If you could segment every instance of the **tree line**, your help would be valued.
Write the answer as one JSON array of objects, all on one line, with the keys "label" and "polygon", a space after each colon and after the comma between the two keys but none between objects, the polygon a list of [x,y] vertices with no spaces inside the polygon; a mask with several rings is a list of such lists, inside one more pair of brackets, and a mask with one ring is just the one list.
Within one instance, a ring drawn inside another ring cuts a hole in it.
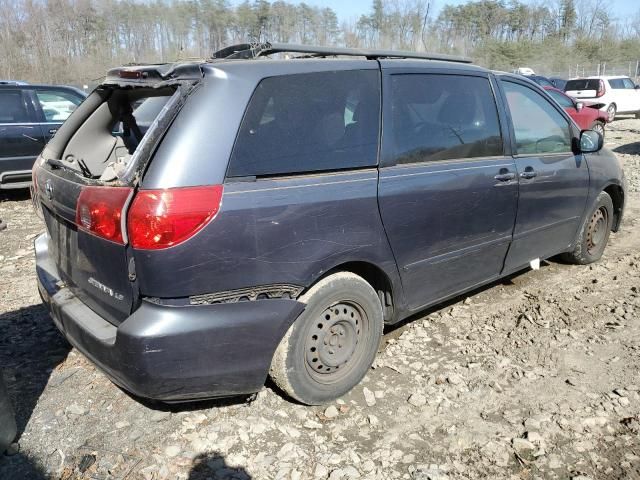
[{"label": "tree line", "polygon": [[55,83],[86,83],[99,79],[110,66],[130,63],[171,61],[190,58],[208,58],[215,51],[227,45],[255,41],[268,41],[355,47],[404,49],[458,54],[472,57],[477,63],[491,68],[508,69],[528,64],[543,64],[550,70],[564,70],[569,63],[625,62],[640,59],[640,10],[633,19],[616,19],[607,0],[479,0],[456,6],[444,5],[435,16],[432,0],[373,0],[370,9],[358,18],[340,20],[333,9],[283,1],[254,0],[233,5],[226,0],[0,0],[0,78]]}]

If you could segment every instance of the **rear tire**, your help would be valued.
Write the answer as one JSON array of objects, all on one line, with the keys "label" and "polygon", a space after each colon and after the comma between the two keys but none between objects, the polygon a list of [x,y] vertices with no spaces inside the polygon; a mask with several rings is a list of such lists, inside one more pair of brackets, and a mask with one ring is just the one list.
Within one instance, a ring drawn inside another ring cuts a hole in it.
[{"label": "rear tire", "polygon": [[335,400],[349,391],[362,380],[373,362],[378,349],[383,329],[383,313],[380,301],[374,289],[364,279],[350,272],[339,272],[321,280],[298,300],[306,304],[306,308],[289,329],[281,341],[274,355],[270,370],[270,377],[287,395],[305,404],[312,405],[322,404]]},{"label": "rear tire", "polygon": [[595,121],[590,127],[590,129],[598,132],[602,135],[603,139],[605,135],[605,126],[603,122],[599,121]]},{"label": "rear tire", "polygon": [[585,218],[578,235],[574,250],[563,255],[564,259],[571,263],[584,265],[598,261],[601,257],[607,244],[612,227],[614,210],[611,198],[606,192],[601,192],[598,196],[595,203],[590,212]]},{"label": "rear tire", "polygon": [[615,118],[617,110],[617,108],[615,104],[613,103],[609,105],[609,106],[607,109],[608,118],[608,122],[613,122]]}]

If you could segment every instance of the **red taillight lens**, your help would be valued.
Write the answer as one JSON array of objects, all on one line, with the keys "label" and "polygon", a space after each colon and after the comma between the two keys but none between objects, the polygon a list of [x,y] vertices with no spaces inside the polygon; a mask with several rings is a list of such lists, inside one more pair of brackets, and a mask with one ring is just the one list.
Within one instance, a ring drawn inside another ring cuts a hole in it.
[{"label": "red taillight lens", "polygon": [[161,190],[142,190],[138,191],[128,212],[128,227],[129,241],[134,248],[141,249],[162,249],[176,245],[190,238],[204,227],[207,223],[213,219],[219,210],[222,198],[223,190],[223,185],[177,188]]},{"label": "red taillight lens", "polygon": [[602,97],[605,93],[605,85],[603,80],[599,80],[599,85],[596,97]]},{"label": "red taillight lens", "polygon": [[76,223],[78,227],[95,235],[117,243],[124,244],[122,228],[122,213],[132,189],[127,187],[83,187],[78,199],[76,211]]}]

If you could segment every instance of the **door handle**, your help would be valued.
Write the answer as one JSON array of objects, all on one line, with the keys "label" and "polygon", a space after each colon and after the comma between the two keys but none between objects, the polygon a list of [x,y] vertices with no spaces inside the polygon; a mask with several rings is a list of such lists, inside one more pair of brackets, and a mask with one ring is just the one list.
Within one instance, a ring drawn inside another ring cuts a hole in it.
[{"label": "door handle", "polygon": [[57,131],[59,129],[55,128],[52,128],[48,130],[48,133],[52,135],[54,135]]},{"label": "door handle", "polygon": [[506,182],[515,179],[516,175],[512,172],[507,172],[509,173],[501,173],[494,176],[495,180],[502,181]]},{"label": "door handle", "polygon": [[520,173],[520,177],[524,179],[531,179],[537,176],[537,172],[531,167],[526,167],[524,171]]}]

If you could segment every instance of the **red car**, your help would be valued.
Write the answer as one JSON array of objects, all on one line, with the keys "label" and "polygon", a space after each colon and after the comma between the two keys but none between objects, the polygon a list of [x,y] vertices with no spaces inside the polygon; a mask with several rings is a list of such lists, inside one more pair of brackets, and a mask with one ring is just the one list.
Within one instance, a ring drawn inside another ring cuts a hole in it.
[{"label": "red car", "polygon": [[570,97],[560,90],[552,87],[543,87],[547,92],[571,117],[581,129],[588,129],[597,131],[604,136],[605,132],[605,125],[608,121],[608,116],[606,112],[599,110],[603,105],[602,103],[589,102],[583,101],[577,101]]}]

